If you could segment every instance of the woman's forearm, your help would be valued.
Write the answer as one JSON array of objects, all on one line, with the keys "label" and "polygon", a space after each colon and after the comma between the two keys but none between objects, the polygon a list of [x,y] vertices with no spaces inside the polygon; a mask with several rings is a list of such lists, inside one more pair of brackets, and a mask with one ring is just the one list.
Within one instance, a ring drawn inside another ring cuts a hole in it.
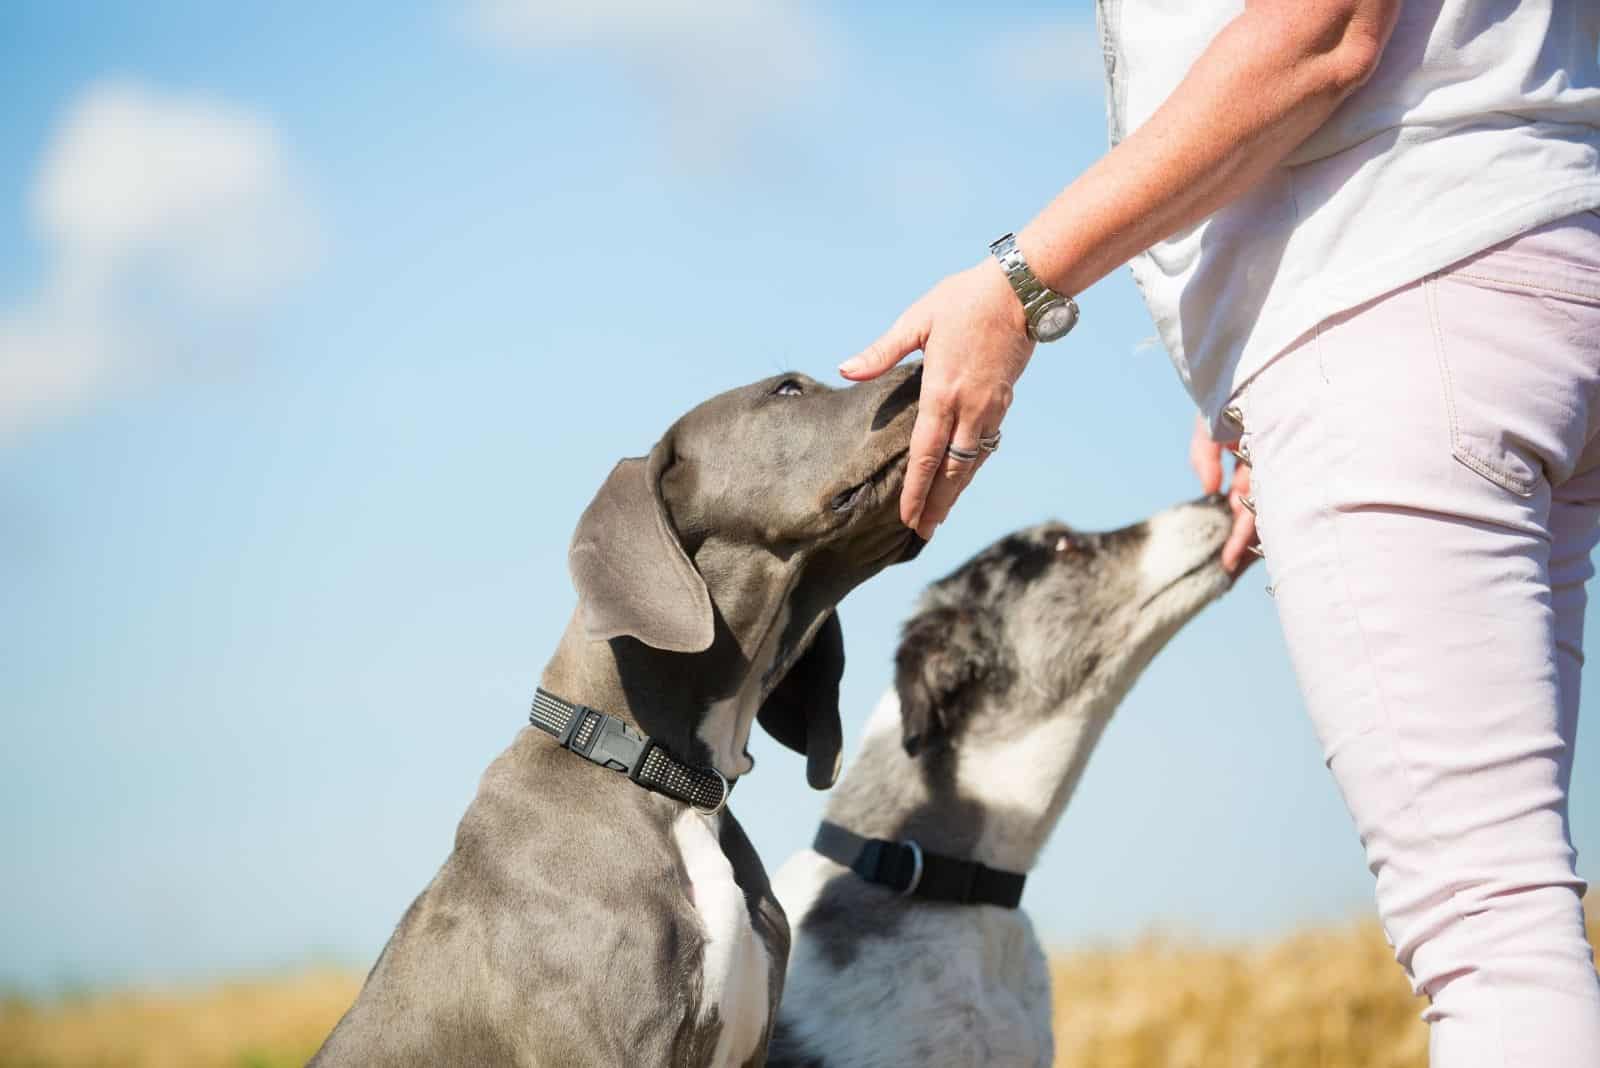
[{"label": "woman's forearm", "polygon": [[[1165,104],[1138,131],[1086,172],[1018,234],[1018,244],[1036,275],[1056,291],[1075,295],[1146,248],[1207,216],[1249,188],[1307,138],[1375,68],[1403,0],[1246,0],[1246,12],[1222,30]],[[979,445],[999,429],[1017,381],[1033,352],[1021,307],[996,259],[987,256],[971,268],[948,277],[903,312],[880,338],[840,366],[845,378],[874,378],[915,350],[925,353],[919,406],[902,493],[901,517],[928,538],[983,460]],[[1240,506],[1241,539],[1249,539],[1249,512]]]},{"label": "woman's forearm", "polygon": [[1018,234],[1019,245],[1038,278],[1061,293],[1076,294],[1153,244],[1200,221],[1245,192],[1312,134],[1373,71],[1399,12],[1400,0],[1257,0],[1217,36],[1171,96],[1148,121],[1071,184]]}]

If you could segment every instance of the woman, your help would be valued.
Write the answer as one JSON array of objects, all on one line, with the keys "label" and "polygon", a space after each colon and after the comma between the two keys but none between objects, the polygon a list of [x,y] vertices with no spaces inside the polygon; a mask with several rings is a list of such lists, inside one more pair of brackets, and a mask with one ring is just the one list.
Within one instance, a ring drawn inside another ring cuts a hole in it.
[{"label": "woman", "polygon": [[1098,0],[1111,101],[1113,148],[993,256],[937,285],[841,373],[868,379],[920,348],[927,368],[901,516],[928,537],[998,440],[999,424],[1036,341],[1071,327],[1074,295],[1129,258],[1176,367],[1202,410],[1190,456],[1207,492],[1221,488],[1221,440],[1236,442],[1235,525],[1223,562],[1238,571],[1247,549],[1263,550],[1305,701],[1376,874],[1378,908],[1400,963],[1429,1004],[1434,1068],[1600,1066],[1600,997],[1566,822],[1589,552],[1600,537],[1600,145],[1600,7],[1589,0],[1194,0]]}]

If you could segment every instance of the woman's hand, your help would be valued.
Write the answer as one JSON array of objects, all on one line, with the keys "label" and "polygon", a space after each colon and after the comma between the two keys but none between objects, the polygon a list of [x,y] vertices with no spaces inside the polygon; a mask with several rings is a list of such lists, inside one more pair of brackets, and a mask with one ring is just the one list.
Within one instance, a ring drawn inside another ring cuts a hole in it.
[{"label": "woman's hand", "polygon": [[[987,456],[978,440],[996,435],[1013,396],[1013,387],[1031,357],[1036,344],[1028,337],[1023,309],[997,262],[987,257],[977,266],[946,278],[905,311],[881,338],[839,367],[845,378],[858,381],[876,377],[919,349],[925,356],[919,410],[912,436],[906,477],[901,500],[901,519],[929,539]],[[946,452],[951,447],[977,454],[972,461]]]},{"label": "woman's hand", "polygon": [[[1228,501],[1234,515],[1234,526],[1222,550],[1222,565],[1229,574],[1237,576],[1253,561],[1253,556],[1247,555],[1248,547],[1257,544],[1255,513],[1240,501],[1250,496],[1251,468],[1236,457],[1232,482],[1228,489]],[[1222,458],[1223,446],[1212,440],[1208,423],[1203,416],[1197,415],[1189,452],[1191,466],[1199,477],[1204,492],[1209,494],[1221,491],[1224,472]]]}]

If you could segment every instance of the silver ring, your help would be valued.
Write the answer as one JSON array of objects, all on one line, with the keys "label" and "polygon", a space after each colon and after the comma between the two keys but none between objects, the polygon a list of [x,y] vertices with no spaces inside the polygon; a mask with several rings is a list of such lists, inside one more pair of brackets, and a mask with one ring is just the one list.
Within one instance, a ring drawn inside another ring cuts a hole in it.
[{"label": "silver ring", "polygon": [[714,768],[709,768],[718,777],[722,785],[722,792],[718,802],[712,808],[706,808],[691,801],[691,806],[697,811],[709,816],[713,816],[721,812],[726,806],[731,790],[731,785],[728,779],[718,770]]},{"label": "silver ring", "polygon": [[993,434],[985,436],[980,436],[978,443],[980,449],[988,454],[997,451],[1001,438],[1001,430],[996,430]]},{"label": "silver ring", "polygon": [[914,840],[908,840],[902,843],[911,849],[913,856],[913,872],[909,884],[900,892],[900,896],[908,897],[912,895],[920,884],[924,871],[924,861],[923,852],[919,844]]},{"label": "silver ring", "polygon": [[981,454],[979,448],[961,448],[952,443],[947,445],[946,452],[948,456],[960,462],[969,463],[977,461]]}]

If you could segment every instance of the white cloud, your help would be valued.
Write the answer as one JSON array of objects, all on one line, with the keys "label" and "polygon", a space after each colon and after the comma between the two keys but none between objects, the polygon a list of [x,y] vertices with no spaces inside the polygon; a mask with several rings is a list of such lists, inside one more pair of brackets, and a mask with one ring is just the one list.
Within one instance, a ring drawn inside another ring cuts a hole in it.
[{"label": "white cloud", "polygon": [[1104,62],[1098,31],[1093,21],[1069,20],[1034,25],[1004,32],[989,43],[985,51],[987,65],[995,78],[1005,83],[1032,88],[1101,89],[1104,81]]},{"label": "white cloud", "polygon": [[307,274],[318,254],[317,229],[274,128],[251,113],[204,97],[160,94],[129,82],[92,85],[72,106],[48,145],[33,182],[29,221],[44,249],[45,271],[32,301],[0,317],[0,438],[66,414],[119,384],[185,361],[220,358],[207,345],[264,310],[275,296]]},{"label": "white cloud", "polygon": [[475,0],[470,10],[470,25],[485,40],[528,51],[589,50],[610,56],[643,82],[650,96],[659,101],[672,146],[684,154],[722,154],[754,126],[825,82],[833,71],[836,50],[828,26],[804,0]]}]

